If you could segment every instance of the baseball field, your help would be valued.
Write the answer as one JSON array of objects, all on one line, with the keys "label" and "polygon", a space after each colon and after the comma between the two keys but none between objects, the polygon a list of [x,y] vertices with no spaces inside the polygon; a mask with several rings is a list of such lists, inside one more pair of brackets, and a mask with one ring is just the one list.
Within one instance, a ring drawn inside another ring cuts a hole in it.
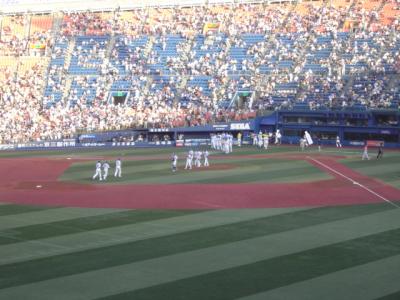
[{"label": "baseball field", "polygon": [[[383,159],[377,159],[374,150],[370,150],[371,160],[361,161],[361,149],[346,148],[324,148],[320,153],[314,147],[303,152],[294,146],[276,146],[266,150],[245,147],[228,154],[210,151],[210,166],[184,170],[187,149],[129,149],[66,151],[0,152],[0,299],[239,299],[244,300],[275,299],[400,299],[400,151],[385,151]],[[97,160],[110,162],[111,168],[107,181],[92,180]],[[114,178],[114,165],[116,158],[122,158],[122,178]],[[171,151],[178,151],[178,172],[171,172]]]}]

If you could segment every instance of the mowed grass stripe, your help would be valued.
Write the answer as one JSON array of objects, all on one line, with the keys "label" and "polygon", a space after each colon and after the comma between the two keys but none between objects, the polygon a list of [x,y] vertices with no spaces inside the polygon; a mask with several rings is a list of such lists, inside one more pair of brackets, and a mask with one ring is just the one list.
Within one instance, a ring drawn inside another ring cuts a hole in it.
[{"label": "mowed grass stripe", "polygon": [[[371,205],[358,207],[326,207],[290,213],[204,229],[197,230],[166,236],[121,244],[62,255],[1,266],[0,274],[8,274],[1,278],[0,284],[1,288],[43,280],[121,265],[168,255],[221,245],[276,233],[294,230],[298,228],[319,225],[329,222],[351,218],[375,212],[391,210],[388,206],[378,205]],[[397,219],[400,227],[400,218]],[[38,274],[37,270],[41,270]]]},{"label": "mowed grass stripe", "polygon": [[243,296],[284,286],[345,269],[368,263],[396,255],[400,246],[400,228],[347,241],[316,248],[309,250],[265,260],[254,263],[192,277],[139,290],[122,293],[112,296],[100,298],[101,299],[133,299],[137,300],[146,299],[165,299],[165,294],[170,299],[202,299],[215,300],[235,299]]},{"label": "mowed grass stripe", "polygon": [[0,217],[0,230],[27,226],[40,224],[61,221],[83,217],[96,216],[113,213],[117,212],[126,211],[126,209],[117,209],[89,208],[84,208],[66,207],[61,208],[52,209],[50,214],[47,210],[42,210],[38,211],[23,213],[15,215],[8,215]]},{"label": "mowed grass stripe", "polygon": [[388,295],[386,295],[375,299],[378,300],[399,300],[400,298],[400,290],[396,292]]},{"label": "mowed grass stripe", "polygon": [[[366,249],[371,256],[364,260],[366,262],[398,254],[399,238],[395,243],[391,239],[398,236],[400,232],[399,212],[392,210],[384,212],[304,228],[237,242],[165,256],[73,275],[0,290],[0,297],[19,299],[26,295],[30,295],[30,299],[53,299],[58,292],[57,299],[94,299],[107,295],[116,295],[118,299],[165,299],[166,295],[170,299],[230,299],[263,291],[259,290],[248,292],[247,288],[254,288],[253,281],[257,288],[263,287],[264,277],[276,276],[283,280],[287,277],[296,282],[297,276],[307,275],[306,279],[332,272],[324,267],[318,268],[319,262],[313,265],[314,256],[330,261],[326,267],[336,264],[330,260],[332,254],[344,250],[343,256],[365,256],[357,248]],[[244,285],[246,294],[236,294],[226,298],[213,294],[218,289],[233,288],[236,293],[242,291],[241,280]],[[362,264],[362,261],[347,259],[348,267]],[[291,269],[298,260],[304,262],[301,269]],[[375,249],[369,246],[376,242],[383,248]],[[291,257],[282,266],[279,261]],[[258,263],[267,264],[258,269]],[[257,276],[252,275],[246,278],[253,270]],[[340,260],[342,255],[333,258]],[[234,279],[232,288],[229,282]],[[362,237],[366,237],[366,240],[360,241]],[[214,279],[217,283],[211,286]],[[292,271],[296,273],[293,279]],[[283,286],[287,283],[280,281]],[[267,261],[274,261],[270,265]],[[60,294],[59,291],[68,291]],[[342,243],[339,247],[336,243]],[[390,242],[385,244],[386,239]]]},{"label": "mowed grass stripe", "polygon": [[0,246],[0,264],[7,264],[56,255],[119,244],[180,233],[240,222],[292,212],[304,210],[310,208],[275,208],[271,209],[250,209],[228,210],[218,210],[163,219],[144,222],[122,226],[107,228],[79,233],[44,239]]},{"label": "mowed grass stripe", "polygon": [[56,207],[36,206],[24,205],[6,204],[0,206],[0,216],[13,215],[25,213],[29,212],[38,211],[52,210],[58,208]]},{"label": "mowed grass stripe", "polygon": [[0,230],[0,245],[10,244],[25,241],[41,239],[58,236],[106,228],[121,226],[143,222],[186,215],[187,214],[193,214],[203,212],[200,210],[192,210],[188,211],[182,210],[154,210],[150,211],[144,210],[127,210],[125,211],[98,215],[59,221],[16,228],[4,230]]},{"label": "mowed grass stripe", "polygon": [[360,300],[372,300],[399,290],[400,262],[400,255],[396,255],[391,257],[354,267],[331,273],[308,280],[299,282],[276,289],[242,298],[239,300],[262,300],[266,299],[277,300],[295,299],[298,300],[318,300],[322,299],[327,300],[345,299]]}]

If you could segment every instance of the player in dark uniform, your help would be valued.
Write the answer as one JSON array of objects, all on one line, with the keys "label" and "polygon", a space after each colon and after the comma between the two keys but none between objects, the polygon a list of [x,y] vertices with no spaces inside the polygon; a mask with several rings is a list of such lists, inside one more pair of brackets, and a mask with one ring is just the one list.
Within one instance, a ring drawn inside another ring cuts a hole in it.
[{"label": "player in dark uniform", "polygon": [[378,149],[377,159],[382,158],[383,156],[383,142],[381,142]]},{"label": "player in dark uniform", "polygon": [[317,139],[318,151],[321,151],[321,139],[318,135]]}]

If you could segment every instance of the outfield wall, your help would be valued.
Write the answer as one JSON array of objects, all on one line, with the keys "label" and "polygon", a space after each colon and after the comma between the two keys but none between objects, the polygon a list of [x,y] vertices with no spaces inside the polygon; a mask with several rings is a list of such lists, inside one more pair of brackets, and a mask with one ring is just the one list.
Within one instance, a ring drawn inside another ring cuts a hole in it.
[{"label": "outfield wall", "polygon": [[400,113],[396,110],[384,110],[379,110],[285,110],[277,111],[273,115],[260,119],[259,128],[264,131],[280,129],[283,136],[283,142],[291,144],[298,143],[306,130],[310,133],[313,138],[320,138],[323,144],[335,144],[338,135],[343,145],[348,146],[363,146],[367,140],[377,140],[385,142],[385,147],[396,148],[400,148]]}]

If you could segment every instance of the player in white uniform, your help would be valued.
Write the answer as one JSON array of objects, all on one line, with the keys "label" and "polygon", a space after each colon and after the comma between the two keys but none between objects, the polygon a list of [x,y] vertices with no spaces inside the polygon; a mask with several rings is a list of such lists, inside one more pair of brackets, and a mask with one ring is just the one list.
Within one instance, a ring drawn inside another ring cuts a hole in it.
[{"label": "player in white uniform", "polygon": [[176,172],[177,170],[177,165],[178,157],[176,153],[173,153],[172,157],[171,158],[171,166],[172,172]]},{"label": "player in white uniform", "polygon": [[115,163],[115,170],[114,177],[121,177],[121,171],[122,173],[121,169],[122,165],[121,160],[122,159],[118,158]]},{"label": "player in white uniform", "polygon": [[199,156],[198,162],[199,160],[198,165],[198,167],[201,167],[202,163],[201,165],[202,153],[203,155],[202,151],[199,150],[198,153],[198,158]]},{"label": "player in white uniform", "polygon": [[185,170],[186,169],[192,169],[193,153],[193,152],[191,149],[188,153],[186,160]]},{"label": "player in white uniform", "polygon": [[336,147],[341,148],[342,146],[340,141],[340,137],[338,135],[336,138]]},{"label": "player in white uniform", "polygon": [[216,149],[216,136],[215,134],[211,134],[210,139],[211,137],[211,147],[212,149]]},{"label": "player in white uniform", "polygon": [[266,132],[263,136],[263,141],[264,149],[268,150],[266,149],[268,149],[269,141],[269,136]]},{"label": "player in white uniform", "polygon": [[206,152],[205,150],[203,154],[204,156],[204,166],[207,167],[209,166],[209,161],[208,159],[209,153],[206,149]]},{"label": "player in white uniform", "polygon": [[193,166],[194,152],[195,151],[191,150],[189,151],[190,155],[190,160],[191,158],[190,162],[190,166]]},{"label": "player in white uniform", "polygon": [[300,145],[301,151],[304,151],[306,144],[306,139],[304,138],[300,138]]},{"label": "player in white uniform", "polygon": [[364,150],[362,156],[362,160],[370,160],[368,153],[368,147],[367,143],[364,147]]},{"label": "player in white uniform", "polygon": [[101,163],[99,160],[96,164],[96,168],[95,173],[92,178],[93,180],[97,178],[98,176],[99,178],[99,180],[102,181],[101,165]]},{"label": "player in white uniform", "polygon": [[108,171],[110,167],[110,166],[107,161],[105,161],[102,166],[103,168],[103,179],[106,180],[108,175]]},{"label": "player in white uniform", "polygon": [[255,133],[252,134],[253,142],[253,146],[257,146],[258,145],[257,134]]},{"label": "player in white uniform", "polygon": [[229,153],[232,153],[233,151],[233,136],[232,134],[228,134],[228,149]]},{"label": "player in white uniform", "polygon": [[195,151],[194,155],[195,157],[195,166],[197,167],[201,167],[201,153],[202,155],[201,151]]},{"label": "player in white uniform", "polygon": [[218,134],[216,137],[216,149],[218,150],[222,150],[222,134]]},{"label": "player in white uniform", "polygon": [[258,141],[258,147],[261,148],[262,148],[263,144],[263,136],[261,131],[259,131],[257,139]]}]

